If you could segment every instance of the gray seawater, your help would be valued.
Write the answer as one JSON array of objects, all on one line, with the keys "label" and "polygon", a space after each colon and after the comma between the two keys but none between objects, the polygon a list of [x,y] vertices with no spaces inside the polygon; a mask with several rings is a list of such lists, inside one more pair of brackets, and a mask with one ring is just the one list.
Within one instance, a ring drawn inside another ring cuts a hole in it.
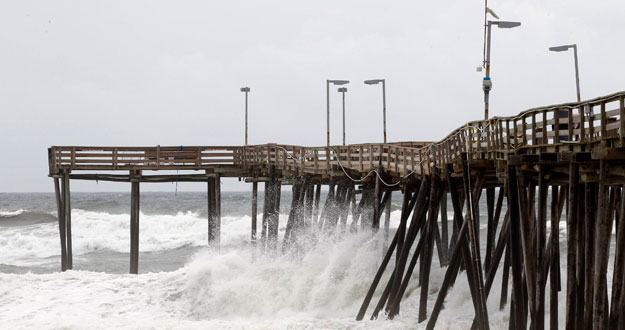
[{"label": "gray seawater", "polygon": [[[55,196],[50,193],[0,193],[0,250],[28,248],[27,244],[20,246],[1,245],[10,241],[8,234],[23,233],[38,226],[54,226],[58,223]],[[198,222],[207,218],[207,193],[197,192],[141,192],[141,217],[175,216],[185,214],[195,217]],[[84,212],[90,212],[92,216],[99,216],[104,220],[109,217],[127,217],[129,222],[130,193],[95,193],[73,192],[71,198],[73,213],[73,227],[79,226],[84,219]],[[173,248],[146,252],[140,251],[140,272],[172,271],[183,267],[187,260],[202,247],[194,244],[182,244]],[[76,256],[73,269],[112,273],[124,273],[128,271],[129,254],[110,248],[98,248],[94,246],[93,250]],[[24,264],[18,262],[8,263],[0,257],[0,273],[46,273],[55,272],[60,269],[60,242],[57,255],[43,256],[36,262],[36,255],[24,255],[28,262]],[[251,192],[222,192],[222,216],[229,218],[251,217]],[[282,191],[281,214],[288,214],[291,196],[291,191]],[[258,196],[258,209],[262,215],[263,193],[261,190]],[[76,240],[81,238],[74,237],[74,244],[80,244]],[[97,236],[97,231],[93,233],[86,236]],[[159,239],[159,237],[151,237],[148,239]],[[73,228],[75,236],[77,229]],[[92,228],[98,230],[103,228]]]}]

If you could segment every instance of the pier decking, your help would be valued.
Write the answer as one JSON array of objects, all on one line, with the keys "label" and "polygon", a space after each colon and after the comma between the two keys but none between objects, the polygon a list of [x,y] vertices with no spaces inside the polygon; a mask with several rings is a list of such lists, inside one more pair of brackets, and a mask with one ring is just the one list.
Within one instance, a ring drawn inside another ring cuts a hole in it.
[{"label": "pier decking", "polygon": [[[373,295],[387,267],[391,275],[371,317],[376,318],[382,310],[390,319],[399,313],[402,298],[418,260],[420,289],[419,322],[428,320],[428,328],[433,329],[447,293],[461,269],[466,272],[476,313],[475,326],[480,329],[489,329],[486,302],[498,269],[503,271],[501,309],[507,302],[508,281],[511,280],[510,321],[513,329],[527,329],[528,316],[532,329],[543,329],[545,322],[545,297],[549,286],[551,318],[550,329],[558,328],[558,290],[566,289],[566,329],[596,329],[623,328],[625,271],[625,194],[625,91],[590,100],[530,109],[517,115],[470,122],[453,131],[439,142],[372,143],[341,146],[310,147],[276,144],[245,146],[167,146],[133,147],[55,146],[49,148],[49,175],[54,179],[58,205],[63,269],[72,269],[70,179],[131,182],[131,273],[138,273],[139,183],[180,181],[207,182],[209,244],[219,243],[220,219],[220,177],[238,177],[252,183],[253,203],[251,241],[256,242],[256,198],[258,181],[265,183],[265,196],[260,243],[267,249],[276,251],[281,184],[293,185],[293,200],[282,247],[288,250],[306,232],[326,232],[335,230],[378,230],[385,209],[387,229],[392,191],[403,192],[402,220],[356,319],[364,318]],[[440,263],[448,269],[436,303],[428,316],[427,296],[430,270],[435,246]],[[564,212],[567,218],[567,283],[561,283],[559,256],[559,218]],[[479,249],[479,202],[483,189],[486,193],[488,222],[485,255]],[[617,228],[613,283],[607,283],[606,277],[612,228],[615,223]],[[454,213],[453,226],[449,230],[446,211],[447,198],[451,199]],[[330,187],[324,207],[320,209],[320,185]],[[397,256],[394,266],[388,265],[393,253]],[[507,211],[502,212],[504,196],[507,201]],[[546,230],[549,211],[551,230]],[[354,221],[347,225],[349,211]],[[550,192],[552,205],[546,204]]]}]

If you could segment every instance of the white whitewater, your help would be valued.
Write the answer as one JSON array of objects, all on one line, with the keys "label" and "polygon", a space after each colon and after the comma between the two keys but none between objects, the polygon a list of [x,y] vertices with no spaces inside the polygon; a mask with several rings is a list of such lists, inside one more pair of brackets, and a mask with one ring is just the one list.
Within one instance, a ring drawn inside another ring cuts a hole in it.
[{"label": "white whitewater", "polygon": [[[366,232],[321,242],[298,259],[287,256],[270,257],[255,255],[249,244],[249,216],[223,218],[221,251],[200,248],[206,245],[206,221],[193,211],[171,215],[141,215],[140,248],[142,252],[167,250],[196,245],[199,249],[180,270],[132,275],[85,271],[73,271],[42,274],[0,274],[0,329],[323,329],[420,329],[426,326],[417,322],[419,292],[415,273],[402,304],[401,315],[391,322],[382,315],[379,320],[356,322],[354,318],[382,258],[381,237],[373,238]],[[58,263],[58,228],[54,222],[24,226],[1,228],[0,235],[1,264],[20,266],[39,263]],[[81,256],[95,251],[106,250],[128,253],[128,215],[119,215],[75,209],[73,213],[73,228],[75,264],[80,263]],[[446,304],[437,324],[437,329],[467,329],[472,322],[473,310],[465,274],[458,276],[455,288],[449,293]],[[499,311],[500,273],[488,301],[491,327],[497,330],[507,328],[509,310]],[[430,285],[429,312],[434,303],[446,269],[439,269],[435,255]],[[390,227],[397,227],[400,212],[394,210]],[[370,306],[371,310],[383,288],[381,284]],[[288,216],[282,214],[280,220],[282,233]],[[560,299],[562,309],[565,299],[563,293]]]}]

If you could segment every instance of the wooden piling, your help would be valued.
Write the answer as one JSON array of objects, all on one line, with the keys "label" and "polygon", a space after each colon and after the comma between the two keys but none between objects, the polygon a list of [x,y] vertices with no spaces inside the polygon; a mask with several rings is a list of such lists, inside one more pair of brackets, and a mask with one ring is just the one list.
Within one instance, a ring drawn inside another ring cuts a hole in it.
[{"label": "wooden piling", "polygon": [[575,240],[578,217],[577,211],[579,182],[579,164],[571,161],[569,168],[569,188],[567,230],[567,282],[566,305],[566,330],[572,330],[576,329],[576,287],[576,268],[575,266],[577,249]]},{"label": "wooden piling", "polygon": [[621,301],[623,300],[623,287],[625,284],[625,226],[622,224],[625,224],[625,191],[622,191],[621,196],[618,225],[617,230],[614,261],[611,302],[609,324],[614,327],[618,325],[622,315]]},{"label": "wooden piling", "polygon": [[218,246],[220,245],[221,219],[221,187],[220,176],[221,175],[217,174],[215,180],[215,195],[214,193],[215,198],[214,229],[214,240],[216,245]]},{"label": "wooden piling", "polygon": [[[138,178],[133,178],[131,181],[131,199],[130,222],[130,274],[138,274],[139,250],[139,224],[140,202],[140,195],[139,186],[140,184]],[[137,174],[134,172],[133,176]]]},{"label": "wooden piling", "polygon": [[[579,328],[583,329],[585,314],[585,293],[586,281],[589,280],[592,282],[592,276],[586,277],[586,254],[586,244],[585,240],[586,232],[586,199],[588,184],[580,184],[578,189],[577,214],[576,244],[577,248],[576,257],[576,317],[575,324],[580,325]],[[559,288],[561,291],[560,273],[558,273],[558,282]],[[567,194],[567,190],[563,188],[560,194],[564,193]],[[561,266],[558,263],[558,272]],[[592,315],[590,310],[589,317],[589,321],[591,315]],[[559,209],[562,207],[559,204]]]},{"label": "wooden piling", "polygon": [[584,240],[585,244],[584,257],[584,271],[585,275],[584,282],[584,308],[583,312],[584,316],[584,321],[582,329],[592,329],[593,313],[594,280],[593,276],[594,270],[594,266],[595,252],[594,248],[595,244],[595,225],[597,214],[597,191],[598,187],[596,182],[586,183],[585,192],[585,225]]},{"label": "wooden piling", "polygon": [[550,250],[545,251],[550,257],[550,266],[551,272],[549,273],[550,287],[550,329],[558,329],[558,288],[559,274],[558,269],[560,261],[558,252],[559,246],[559,215],[558,211],[559,193],[558,185],[551,185],[551,212],[550,241],[551,245]]},{"label": "wooden piling", "polygon": [[606,274],[608,265],[609,251],[612,230],[613,216],[610,212],[609,186],[605,184],[607,177],[607,160],[600,159],[600,182],[598,200],[599,200],[598,209],[598,214],[596,226],[596,232],[594,270],[593,321],[592,325],[593,329],[600,330],[607,329],[607,321],[609,314],[608,306],[605,298],[607,294]]},{"label": "wooden piling", "polygon": [[451,250],[449,246],[449,236],[447,208],[447,192],[445,191],[442,195],[440,205],[441,227],[441,245],[445,259],[445,265],[447,265],[451,256]]},{"label": "wooden piling", "polygon": [[381,176],[383,169],[381,163],[378,167],[375,183],[374,197],[373,212],[372,229],[375,234],[379,228],[380,208],[379,204],[381,199],[382,188],[381,185],[382,185],[380,176]]},{"label": "wooden piling", "polygon": [[66,269],[73,269],[72,237],[71,230],[71,202],[70,183],[69,172],[63,172],[62,190],[63,194],[63,211],[65,226],[65,230],[67,258]]},{"label": "wooden piling", "polygon": [[404,245],[406,234],[407,221],[410,214],[414,208],[418,200],[418,193],[411,194],[414,189],[412,185],[407,185],[404,192],[402,206],[402,212],[400,218],[400,223],[396,232],[397,241],[396,258],[395,268],[392,279],[392,285],[389,291],[389,297],[392,297],[388,301],[386,312],[390,311],[392,303],[391,299],[397,296],[403,278],[405,263],[401,261],[401,255],[402,251],[405,247]]},{"label": "wooden piling", "polygon": [[257,227],[257,212],[258,190],[258,182],[255,180],[252,184],[252,203],[251,226],[251,240],[252,244],[256,245]]},{"label": "wooden piling", "polygon": [[208,214],[208,241],[209,245],[215,241],[216,235],[216,219],[217,221],[216,212],[216,194],[215,196],[216,190],[216,179],[213,177],[208,178],[207,189]]},{"label": "wooden piling", "polygon": [[[429,278],[431,267],[434,244],[435,226],[437,229],[438,214],[440,199],[443,191],[442,184],[438,168],[434,168],[432,174],[430,195],[429,202],[428,221],[424,229],[423,233],[426,239],[425,246],[425,250],[423,255],[424,265],[424,269],[421,275],[422,281],[419,308],[419,312],[418,321],[421,322],[427,318],[427,300],[429,293]],[[442,258],[442,257],[439,252],[439,257]]]},{"label": "wooden piling", "polygon": [[495,211],[495,187],[491,187],[486,189],[487,213],[487,230],[486,247],[484,261],[484,271],[488,274],[489,263],[490,265],[491,261],[494,245],[496,230],[494,223]]},{"label": "wooden piling", "polygon": [[274,178],[270,181],[273,181],[273,188],[271,192],[273,196],[273,208],[270,212],[268,220],[268,246],[275,254],[277,247],[279,224],[280,205],[281,199],[281,183],[274,174]]},{"label": "wooden piling", "polygon": [[63,271],[67,270],[67,245],[65,220],[64,211],[64,206],[63,201],[61,195],[59,179],[58,177],[54,177],[55,198],[57,206],[57,214],[59,230],[61,251],[61,270]]},{"label": "wooden piling", "polygon": [[316,186],[314,198],[314,208],[312,216],[313,217],[312,224],[314,226],[316,226],[318,221],[320,203],[321,191],[321,185],[320,183],[316,185]]},{"label": "wooden piling", "polygon": [[544,272],[546,239],[547,205],[548,191],[549,187],[547,183],[546,175],[548,170],[545,165],[539,165],[538,200],[538,215],[535,229],[536,239],[535,237],[536,245],[535,259],[536,267],[536,276],[535,299],[536,313],[534,329],[539,330],[544,329],[545,315],[546,276]]},{"label": "wooden piling", "polygon": [[517,177],[517,171],[515,166],[510,165],[508,168],[508,204],[510,216],[510,249],[512,269],[512,294],[510,310],[511,314],[510,323],[517,330],[526,329],[525,306],[521,301],[523,294],[523,283],[522,279],[523,265],[523,258],[521,254],[521,235],[520,233],[521,225],[519,201],[521,193],[518,188]]},{"label": "wooden piling", "polygon": [[[412,214],[412,219],[407,231],[404,243],[400,252],[400,256],[396,263],[397,272],[395,274],[397,282],[395,283],[401,283],[405,280],[409,280],[412,273],[404,275],[403,271],[407,262],[410,250],[416,238],[418,232],[425,223],[427,211],[428,195],[430,187],[430,181],[429,176],[425,176],[421,182],[419,190],[416,196],[414,210]],[[399,290],[397,293],[389,295],[389,303],[386,308],[390,319],[399,311],[399,307],[401,300],[401,296]]]},{"label": "wooden piling", "polygon": [[390,188],[386,190],[389,196],[385,205],[385,211],[384,232],[384,239],[386,243],[388,241],[390,226],[390,221],[392,202],[392,191]]},{"label": "wooden piling", "polygon": [[[469,228],[469,241],[471,253],[471,260],[465,263],[472,263],[473,272],[475,272],[474,277],[476,300],[479,310],[477,314],[479,329],[489,329],[488,314],[484,289],[484,284],[480,254],[479,239],[479,228],[476,219],[480,217],[476,205],[479,200],[479,195],[484,178],[483,171],[478,178],[474,192],[470,183],[471,172],[470,169],[470,164],[467,153],[462,153],[461,158],[465,196],[467,196],[467,211],[466,215]],[[477,198],[472,194],[475,192]],[[475,205],[473,200],[475,199]]]},{"label": "wooden piling", "polygon": [[534,189],[535,188],[527,183],[525,177],[519,169],[518,181],[519,197],[519,209],[521,217],[521,221],[520,225],[521,233],[523,257],[524,273],[526,283],[527,297],[529,305],[529,314],[533,325],[535,325],[536,317],[536,268],[534,248],[535,244],[534,235],[534,223],[532,213],[533,206],[531,202]]},{"label": "wooden piling", "polygon": [[305,196],[306,200],[305,204],[304,221],[304,225],[306,228],[310,228],[313,224],[314,195],[315,189],[315,185],[311,182],[306,190],[306,194]]},{"label": "wooden piling", "polygon": [[510,242],[508,242],[505,251],[504,261],[502,277],[501,290],[500,302],[499,309],[502,311],[507,303],[508,290],[509,276],[511,259],[510,246]]}]

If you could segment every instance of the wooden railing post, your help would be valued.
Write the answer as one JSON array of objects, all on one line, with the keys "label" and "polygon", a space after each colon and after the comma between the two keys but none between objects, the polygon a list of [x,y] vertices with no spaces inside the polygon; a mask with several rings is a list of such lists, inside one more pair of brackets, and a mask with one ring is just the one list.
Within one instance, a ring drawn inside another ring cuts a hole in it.
[{"label": "wooden railing post", "polygon": [[621,140],[621,141],[625,140],[625,97],[621,96],[619,100],[619,123],[620,121],[619,136]]},{"label": "wooden railing post", "polygon": [[606,138],[607,138],[607,121],[605,107],[605,101],[600,102],[600,109],[601,113],[600,122],[601,128],[600,133],[601,131],[601,135],[600,139],[602,140]]}]

